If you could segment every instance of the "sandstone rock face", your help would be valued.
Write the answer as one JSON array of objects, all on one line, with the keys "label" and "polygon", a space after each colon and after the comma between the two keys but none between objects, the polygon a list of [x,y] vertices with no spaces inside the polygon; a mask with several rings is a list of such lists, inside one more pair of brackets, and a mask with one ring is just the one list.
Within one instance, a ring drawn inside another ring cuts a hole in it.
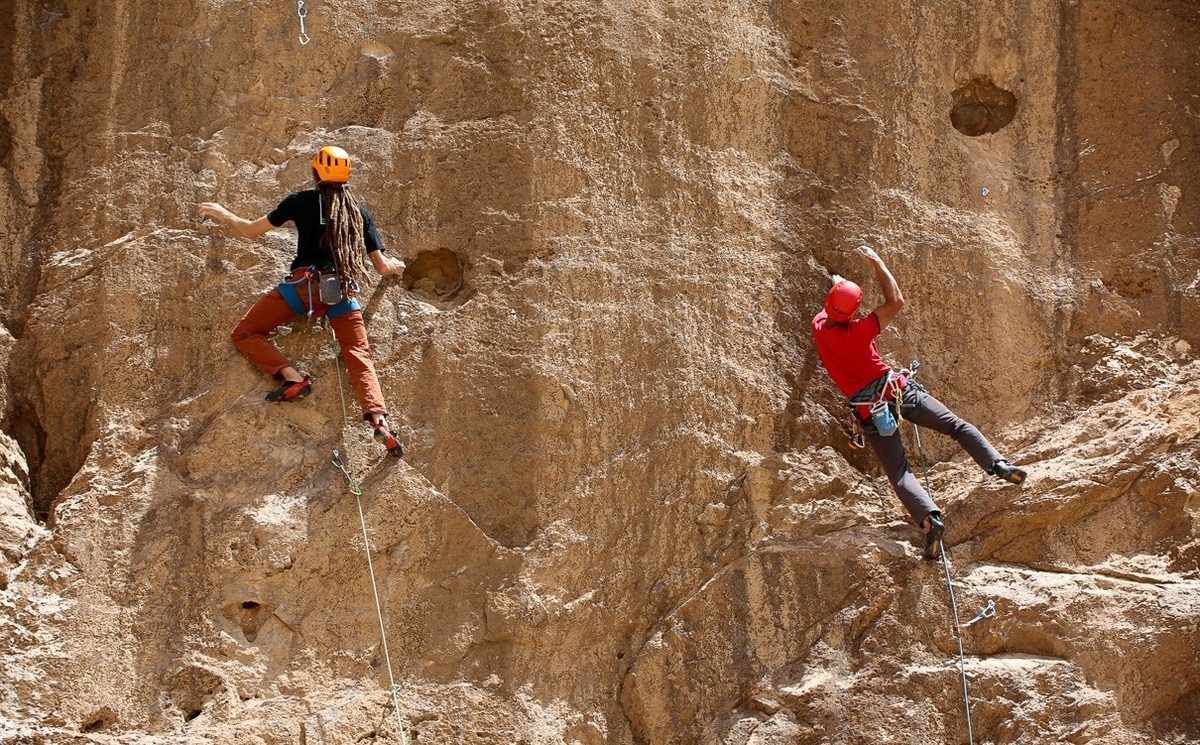
[{"label": "sandstone rock face", "polygon": [[[932,489],[944,513],[960,620],[995,612],[961,629],[974,742],[1139,744],[1200,742],[1200,361],[1200,204],[1195,187],[1200,21],[1194,2],[752,2],[305,2],[306,46],[290,3],[13,0],[0,25],[0,575],[0,743],[244,743],[967,743],[956,635],[940,563],[920,560],[920,538],[870,456],[847,446],[842,401],[820,367],[807,328],[834,271],[863,283],[871,305],[881,294],[853,246],[876,245],[901,284],[908,304],[879,345],[898,366],[920,357],[925,385],[1031,472],[1025,487],[1000,486],[937,434],[921,437]],[[316,380],[313,397],[286,406],[263,403],[270,383],[233,349],[227,335],[255,297],[280,281],[295,249],[290,228],[248,242],[194,216],[197,202],[216,200],[253,219],[308,182],[311,152],[332,142],[354,155],[354,185],[409,274],[365,292],[373,356],[408,455],[387,460],[359,421],[328,329],[300,318],[278,336],[280,347]],[[337,448],[362,490],[357,500],[330,456]]]}]

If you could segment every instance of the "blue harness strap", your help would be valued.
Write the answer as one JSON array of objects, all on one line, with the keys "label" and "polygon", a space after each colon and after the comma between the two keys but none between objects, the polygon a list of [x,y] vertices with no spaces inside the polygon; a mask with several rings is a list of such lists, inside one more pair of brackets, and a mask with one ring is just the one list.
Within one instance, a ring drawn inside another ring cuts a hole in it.
[{"label": "blue harness strap", "polygon": [[285,281],[276,286],[278,290],[293,313],[300,315],[308,313],[300,296],[296,288],[296,282],[290,281]]},{"label": "blue harness strap", "polygon": [[331,320],[335,319],[343,315],[356,311],[361,310],[361,306],[357,298],[345,299],[330,307],[325,316]]}]

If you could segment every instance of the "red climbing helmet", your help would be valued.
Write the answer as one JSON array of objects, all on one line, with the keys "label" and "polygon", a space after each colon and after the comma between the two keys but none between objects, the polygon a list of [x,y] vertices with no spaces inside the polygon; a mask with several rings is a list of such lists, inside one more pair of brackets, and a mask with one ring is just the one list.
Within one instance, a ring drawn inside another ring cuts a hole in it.
[{"label": "red climbing helmet", "polygon": [[829,291],[825,300],[824,308],[829,318],[838,322],[847,322],[853,317],[859,308],[863,295],[862,289],[852,281],[842,280],[833,286]]},{"label": "red climbing helmet", "polygon": [[312,166],[316,172],[319,181],[328,183],[345,184],[350,180],[351,165],[348,153],[342,148],[335,146],[325,146],[320,149],[313,158]]}]

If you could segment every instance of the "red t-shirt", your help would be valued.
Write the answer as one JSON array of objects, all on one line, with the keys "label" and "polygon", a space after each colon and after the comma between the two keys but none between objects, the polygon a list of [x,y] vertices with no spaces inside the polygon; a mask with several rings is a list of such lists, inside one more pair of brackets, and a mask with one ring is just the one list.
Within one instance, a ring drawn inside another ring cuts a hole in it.
[{"label": "red t-shirt", "polygon": [[848,398],[860,391],[890,371],[890,367],[880,356],[876,348],[875,339],[881,331],[877,316],[873,313],[846,323],[830,322],[826,313],[823,309],[813,318],[811,326],[820,360],[833,381]]}]

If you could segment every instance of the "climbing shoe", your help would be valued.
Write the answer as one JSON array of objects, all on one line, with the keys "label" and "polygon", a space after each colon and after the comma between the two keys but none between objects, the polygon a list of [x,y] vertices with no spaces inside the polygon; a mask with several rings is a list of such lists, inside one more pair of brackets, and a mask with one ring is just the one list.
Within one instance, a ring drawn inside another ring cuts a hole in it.
[{"label": "climbing shoe", "polygon": [[1002,459],[993,464],[992,473],[1000,479],[1016,484],[1023,484],[1027,476],[1026,471],[1018,467],[1012,466]]},{"label": "climbing shoe", "polygon": [[266,395],[266,400],[272,402],[285,402],[298,400],[307,397],[311,392],[311,378],[306,374],[301,381],[285,381],[277,388],[273,390]]},{"label": "climbing shoe", "polygon": [[935,559],[940,557],[942,552],[942,539],[945,529],[944,523],[940,520],[940,513],[931,513],[926,519],[929,524],[929,528],[926,534],[926,542],[923,554],[924,558],[929,559]]},{"label": "climbing shoe", "polygon": [[374,439],[384,446],[387,449],[388,455],[399,458],[403,456],[403,448],[400,442],[396,436],[385,423],[375,425],[374,432]]}]

